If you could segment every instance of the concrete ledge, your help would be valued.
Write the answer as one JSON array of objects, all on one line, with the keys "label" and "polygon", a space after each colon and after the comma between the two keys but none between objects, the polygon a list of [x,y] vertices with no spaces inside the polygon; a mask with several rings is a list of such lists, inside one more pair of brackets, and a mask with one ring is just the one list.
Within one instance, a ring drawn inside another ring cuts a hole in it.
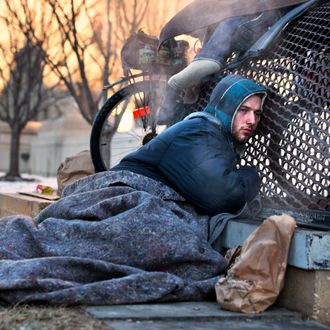
[{"label": "concrete ledge", "polygon": [[0,217],[2,217],[20,214],[29,216],[34,217],[38,215],[40,211],[52,203],[53,202],[47,200],[35,197],[22,195],[17,193],[11,194],[7,193],[7,194],[2,193],[0,196]]},{"label": "concrete ledge", "polygon": [[279,321],[282,320],[289,321],[302,319],[302,315],[299,313],[293,312],[280,308],[272,308],[262,313],[252,314],[247,314],[223,310],[221,309],[219,304],[215,302],[174,302],[170,303],[151,303],[124,305],[102,306],[90,306],[85,308],[86,311],[92,314],[99,319],[125,320],[129,319],[134,320],[149,320],[153,319],[182,320],[201,320],[205,321],[218,320],[244,320],[248,319],[255,320],[275,320]]},{"label": "concrete ledge", "polygon": [[330,324],[330,271],[312,270],[304,270],[293,267],[288,267],[286,275],[285,285],[276,303],[276,305],[300,312],[314,319],[324,323]]},{"label": "concrete ledge", "polygon": [[255,329],[272,330],[276,329],[297,330],[304,328],[304,330],[329,329],[330,328],[310,320],[304,320],[301,314],[289,311],[285,309],[274,307],[262,313],[256,314],[249,314],[239,313],[221,310],[219,305],[215,302],[197,302],[182,302],[138,304],[110,306],[88,306],[83,309],[89,313],[107,323],[112,330],[163,330],[167,329],[212,330],[226,329],[227,330],[250,330]]},{"label": "concrete ledge", "polygon": [[[311,318],[325,323],[330,324],[330,312],[329,308],[330,304],[330,232],[309,229],[297,228],[295,232],[291,243],[288,261],[289,265],[287,269],[286,276],[285,285],[279,298],[276,304],[281,307],[283,307],[300,312]],[[249,235],[259,226],[261,222],[243,221],[237,221],[231,220],[227,225],[218,242],[218,247],[232,248],[243,244]]]},{"label": "concrete ledge", "polygon": [[[303,269],[320,270],[330,270],[330,232],[325,231],[297,228],[294,234],[291,244],[288,261],[289,265]],[[245,220],[238,221],[230,220],[227,225],[218,242],[218,247],[232,248],[243,244],[249,235],[259,226],[261,222],[256,222]]]}]

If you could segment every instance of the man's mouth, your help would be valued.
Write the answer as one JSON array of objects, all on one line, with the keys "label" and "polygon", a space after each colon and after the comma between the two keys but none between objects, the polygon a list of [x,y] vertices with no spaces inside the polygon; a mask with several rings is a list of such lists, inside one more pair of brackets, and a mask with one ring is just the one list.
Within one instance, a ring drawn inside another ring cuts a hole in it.
[{"label": "man's mouth", "polygon": [[244,135],[251,135],[253,133],[252,129],[247,128],[244,128],[240,130],[242,131]]}]

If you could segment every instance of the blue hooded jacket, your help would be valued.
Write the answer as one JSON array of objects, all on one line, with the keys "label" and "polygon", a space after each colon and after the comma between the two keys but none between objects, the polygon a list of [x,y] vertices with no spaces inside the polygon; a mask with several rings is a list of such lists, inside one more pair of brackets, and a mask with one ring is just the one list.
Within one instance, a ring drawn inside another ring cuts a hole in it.
[{"label": "blue hooded jacket", "polygon": [[147,144],[136,151],[124,157],[122,161],[110,170],[127,170],[138,173],[162,182],[168,185],[178,192],[196,207],[200,212],[212,215],[224,212],[234,213],[240,210],[246,202],[254,198],[260,187],[260,179],[256,171],[253,167],[246,166],[238,168],[239,157],[236,151],[231,132],[232,120],[237,109],[251,95],[260,94],[264,100],[266,89],[243,77],[236,75],[229,75],[220,81],[212,92],[209,103],[203,112],[197,112],[190,115],[184,120],[167,129]]}]

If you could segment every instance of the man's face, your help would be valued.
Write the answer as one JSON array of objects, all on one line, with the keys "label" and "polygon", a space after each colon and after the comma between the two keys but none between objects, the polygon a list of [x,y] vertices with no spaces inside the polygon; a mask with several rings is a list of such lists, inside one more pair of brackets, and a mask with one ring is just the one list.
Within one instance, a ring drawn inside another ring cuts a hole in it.
[{"label": "man's face", "polygon": [[262,100],[260,96],[256,95],[253,95],[249,97],[242,103],[237,111],[233,120],[232,131],[232,135],[234,140],[239,143],[245,143],[254,133],[257,127],[260,120],[261,112]]}]

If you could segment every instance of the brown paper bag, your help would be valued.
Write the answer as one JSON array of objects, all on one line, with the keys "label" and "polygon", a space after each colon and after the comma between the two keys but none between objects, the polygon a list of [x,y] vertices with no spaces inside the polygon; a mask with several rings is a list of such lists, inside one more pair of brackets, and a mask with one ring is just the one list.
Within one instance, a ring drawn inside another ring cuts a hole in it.
[{"label": "brown paper bag", "polygon": [[72,157],[68,157],[62,162],[57,170],[57,179],[58,189],[57,193],[60,197],[65,187],[81,178],[95,173],[94,165],[93,165],[89,150],[84,150],[73,156]]},{"label": "brown paper bag", "polygon": [[267,219],[247,238],[242,247],[241,253],[237,258],[234,264],[228,271],[226,277],[219,280],[215,287],[217,300],[223,309],[248,313],[257,313],[265,310],[274,303],[284,285],[284,279],[290,243],[292,237],[296,226],[295,221],[292,217],[284,214],[280,216],[273,216]]}]

